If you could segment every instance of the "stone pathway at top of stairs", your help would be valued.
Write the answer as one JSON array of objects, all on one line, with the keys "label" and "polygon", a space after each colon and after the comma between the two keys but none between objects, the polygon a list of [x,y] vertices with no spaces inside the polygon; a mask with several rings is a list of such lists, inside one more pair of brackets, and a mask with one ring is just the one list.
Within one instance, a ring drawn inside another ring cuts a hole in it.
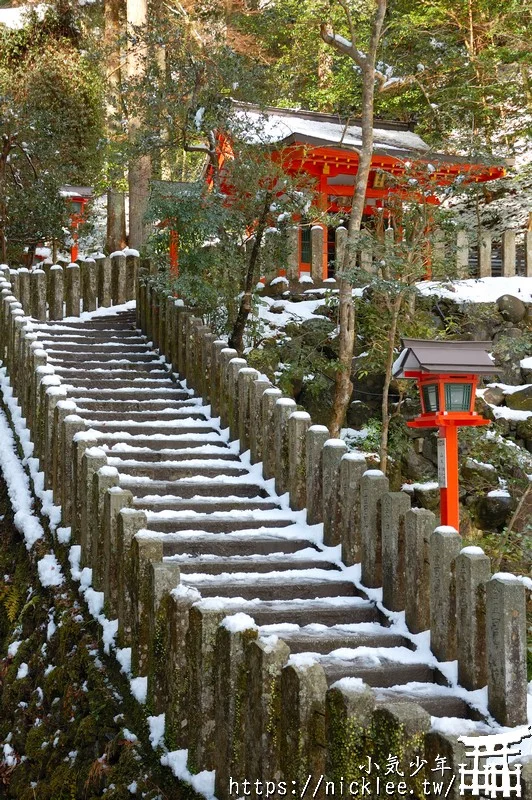
[{"label": "stone pathway at top of stairs", "polygon": [[66,386],[68,398],[76,401],[77,412],[98,435],[98,445],[106,451],[111,465],[119,471],[121,485],[133,492],[135,508],[146,510],[148,535],[161,536],[164,558],[179,562],[182,583],[198,590],[202,597],[217,597],[228,613],[247,612],[259,627],[259,635],[271,635],[281,624],[294,626],[279,633],[294,653],[312,653],[320,660],[330,684],[343,677],[359,677],[375,688],[378,700],[416,701],[434,716],[480,719],[479,713],[453,692],[435,662],[427,664],[418,654],[411,638],[395,631],[386,616],[350,578],[336,558],[336,550],[320,548],[315,529],[302,524],[303,515],[289,510],[249,464],[209,415],[209,409],[177,377],[136,327],[134,313],[128,312],[81,322],[59,322],[34,326],[53,366]]}]

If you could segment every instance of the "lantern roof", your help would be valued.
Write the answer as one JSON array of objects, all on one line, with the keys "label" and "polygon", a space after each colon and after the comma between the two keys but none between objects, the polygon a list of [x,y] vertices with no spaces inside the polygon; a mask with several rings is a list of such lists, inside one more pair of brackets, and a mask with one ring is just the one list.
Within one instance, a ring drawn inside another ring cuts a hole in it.
[{"label": "lantern roof", "polygon": [[488,341],[444,341],[409,339],[404,338],[402,342],[403,350],[395,362],[393,368],[393,377],[415,377],[407,374],[413,372],[435,374],[494,374],[498,372],[498,368],[494,365],[489,353],[492,343]]}]

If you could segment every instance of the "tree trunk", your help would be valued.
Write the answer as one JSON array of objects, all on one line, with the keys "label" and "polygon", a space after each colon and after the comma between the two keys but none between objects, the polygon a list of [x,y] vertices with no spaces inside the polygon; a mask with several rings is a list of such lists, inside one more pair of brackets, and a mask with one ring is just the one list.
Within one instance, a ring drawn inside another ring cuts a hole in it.
[{"label": "tree trunk", "polygon": [[228,346],[235,349],[240,353],[243,351],[244,347],[243,339],[245,328],[249,315],[252,310],[252,293],[256,278],[256,273],[262,240],[266,226],[268,212],[272,199],[269,194],[264,205],[262,214],[258,222],[253,245],[249,259],[245,278],[244,291],[241,300],[238,313],[229,339]]},{"label": "tree trunk", "polygon": [[[143,153],[141,139],[143,126],[143,122],[138,113],[131,115],[128,121],[129,125],[129,141],[131,150],[128,173],[129,195],[129,246],[140,250],[145,242],[147,231],[145,219],[148,201],[151,175],[151,158],[149,154]],[[147,23],[147,0],[127,0],[127,16],[128,38],[127,67],[128,79],[135,83],[141,82],[145,72],[147,47],[139,42],[139,37],[145,32]]]},{"label": "tree trunk", "polygon": [[370,45],[367,55],[360,62],[363,76],[361,121],[362,139],[353,200],[348,229],[348,234],[340,276],[339,289],[339,367],[335,379],[335,391],[329,428],[332,437],[337,438],[340,434],[350,401],[353,387],[351,380],[351,373],[355,339],[355,318],[352,294],[353,283],[349,273],[355,263],[359,234],[361,227],[373,148],[373,129],[376,55],[386,9],[386,0],[379,0],[373,24]]},{"label": "tree trunk", "polygon": [[385,474],[387,471],[389,428],[390,419],[389,408],[389,391],[392,379],[392,372],[394,360],[395,340],[400,312],[402,305],[402,294],[396,298],[392,311],[392,318],[389,333],[387,358],[385,368],[385,375],[381,408],[382,416],[382,427],[380,453],[380,468]]},{"label": "tree trunk", "polygon": [[[104,31],[107,68],[107,90],[106,107],[108,136],[112,140],[116,134],[121,132],[117,125],[116,116],[121,116],[120,102],[121,58],[120,49],[121,23],[123,0],[105,0],[104,19],[105,24]],[[110,165],[109,172],[109,179],[110,183],[107,194],[107,219],[106,250],[110,253],[123,248],[126,243],[125,192],[116,189],[116,183],[124,178],[123,169],[117,169]]]},{"label": "tree trunk", "polygon": [[125,196],[124,192],[111,188],[107,191],[107,227],[106,248],[109,253],[123,249],[126,244],[125,203]]}]

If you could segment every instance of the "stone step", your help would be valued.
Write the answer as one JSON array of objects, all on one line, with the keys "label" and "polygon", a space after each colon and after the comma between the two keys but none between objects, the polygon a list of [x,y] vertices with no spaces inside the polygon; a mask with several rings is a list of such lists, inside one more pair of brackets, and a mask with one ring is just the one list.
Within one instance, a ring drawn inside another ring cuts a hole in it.
[{"label": "stone step", "polygon": [[199,496],[212,497],[226,497],[228,492],[233,496],[244,497],[267,497],[267,493],[259,485],[251,483],[207,481],[201,483],[176,481],[172,482],[167,481],[135,482],[135,480],[126,480],[121,475],[120,480],[121,486],[130,490],[136,498],[155,496],[166,496],[188,498]]},{"label": "stone step", "polygon": [[250,615],[258,626],[273,625],[283,623],[296,624],[302,627],[313,624],[320,624],[328,626],[369,622],[376,622],[384,626],[389,625],[389,621],[385,616],[373,603],[359,595],[336,598],[327,596],[323,599],[291,600],[268,600],[256,604],[252,602],[235,607],[232,603],[228,614],[241,611]]},{"label": "stone step", "polygon": [[365,657],[352,660],[339,660],[333,658],[328,661],[326,657],[319,661],[324,669],[329,686],[342,678],[349,677],[361,678],[369,687],[377,687],[388,688],[394,686],[407,684],[413,682],[430,683],[442,685],[447,685],[447,681],[442,673],[437,669],[426,664],[414,663],[406,663],[390,660],[381,659],[379,664],[371,663],[374,659]]},{"label": "stone step", "polygon": [[154,400],[147,399],[131,400],[119,400],[105,399],[101,400],[95,397],[91,398],[80,398],[79,401],[80,408],[87,411],[102,412],[108,411],[125,412],[152,412],[181,409],[188,406],[195,410],[203,408],[201,399],[197,398],[191,398],[183,391],[184,399],[171,400],[162,398]]},{"label": "stone step", "polygon": [[[240,598],[251,600],[262,600],[266,601],[283,600],[298,600],[324,598],[329,598],[337,601],[341,598],[363,597],[362,593],[351,581],[317,579],[306,577],[302,577],[294,581],[280,578],[275,579],[250,575],[247,581],[234,579],[230,581],[218,580],[189,580],[185,574],[181,582],[185,585],[196,588],[203,597]],[[319,618],[314,618],[310,621],[318,622]],[[261,614],[257,613],[256,622],[259,618]]]},{"label": "stone step", "polygon": [[128,318],[118,319],[117,316],[108,316],[107,318],[103,317],[93,319],[88,321],[78,320],[59,320],[43,324],[37,327],[44,330],[60,331],[65,329],[86,332],[100,332],[113,333],[117,331],[128,331],[132,330],[140,333],[136,328],[132,319]]},{"label": "stone step", "polygon": [[300,550],[310,548],[317,549],[310,541],[294,538],[284,538],[280,536],[250,535],[245,536],[229,534],[222,535],[205,533],[200,535],[177,535],[167,534],[163,536],[163,556],[168,557],[187,554],[191,556],[199,556],[208,554],[220,557],[255,555],[267,555],[273,553],[295,553]]},{"label": "stone step", "polygon": [[[405,702],[416,703],[426,710],[431,716],[456,718],[477,721],[482,721],[486,718],[478,711],[461,698],[446,694],[438,695],[435,691],[433,683],[422,687],[420,692],[409,692],[386,689],[378,690],[376,697],[377,706],[391,702],[398,703]],[[427,691],[427,695],[423,695],[423,689]]]},{"label": "stone step", "polygon": [[339,572],[338,566],[334,563],[323,560],[299,558],[292,553],[289,557],[259,556],[224,558],[204,556],[187,558],[179,557],[172,558],[172,562],[178,564],[182,575],[193,574],[218,575],[235,573],[266,574],[273,572],[286,572],[296,570],[305,570],[316,569]]},{"label": "stone step", "polygon": [[76,413],[84,419],[97,422],[118,422],[122,419],[126,422],[144,422],[161,420],[170,421],[174,419],[186,419],[207,420],[207,415],[196,406],[186,407],[181,408],[155,411],[130,411],[124,410],[102,411],[95,411],[88,409],[79,408]]},{"label": "stone step", "polygon": [[40,340],[50,354],[69,354],[82,356],[109,355],[113,358],[121,357],[119,355],[146,355],[153,359],[155,353],[143,340],[139,338],[138,342],[132,342],[128,339],[128,343],[113,342],[109,342],[97,340],[90,342],[83,337],[57,337],[53,339],[45,338],[40,338]]},{"label": "stone step", "polygon": [[354,649],[358,647],[404,647],[410,650],[414,650],[415,646],[410,640],[399,634],[392,633],[389,629],[384,627],[380,630],[375,626],[370,630],[346,631],[335,629],[329,629],[317,631],[306,631],[302,629],[298,631],[279,632],[279,637],[289,645],[291,653],[296,654],[306,652],[324,655],[341,648],[347,648]]},{"label": "stone step", "polygon": [[193,434],[214,434],[218,433],[215,429],[206,425],[199,424],[195,425],[187,425],[185,420],[181,423],[169,424],[165,423],[164,426],[149,423],[145,424],[140,422],[134,423],[116,421],[110,422],[95,421],[91,427],[95,430],[104,433],[115,433],[115,441],[118,441],[120,436],[130,434],[133,436],[143,434],[148,437],[160,435],[164,431],[170,436]]},{"label": "stone step", "polygon": [[[277,502],[266,500],[244,499],[238,500],[232,499],[228,500],[220,498],[214,498],[204,502],[190,499],[170,499],[166,496],[164,500],[154,501],[147,501],[141,497],[134,500],[134,507],[152,512],[164,510],[181,511],[188,511],[200,514],[204,514],[226,512],[236,509],[249,511],[256,510],[278,510],[279,506]],[[235,551],[234,555],[239,555]]]},{"label": "stone step", "polygon": [[180,531],[191,531],[208,532],[220,534],[238,531],[264,529],[268,532],[273,531],[278,528],[284,528],[294,525],[292,520],[277,518],[269,519],[248,519],[244,520],[233,517],[224,518],[213,514],[200,514],[190,517],[162,518],[150,517],[148,523],[149,529],[154,531],[172,533]]},{"label": "stone step", "polygon": [[119,390],[110,388],[104,389],[77,387],[72,386],[67,390],[69,397],[75,400],[102,401],[125,401],[129,402],[160,401],[185,401],[191,398],[189,393],[177,384],[163,389],[141,390],[127,386]]},{"label": "stone step", "polygon": [[156,360],[148,361],[125,360],[115,359],[115,363],[108,361],[93,361],[85,360],[82,362],[83,366],[78,366],[77,362],[66,362],[52,357],[49,361],[54,367],[56,372],[70,374],[85,373],[90,374],[93,370],[99,373],[105,373],[110,375],[127,373],[148,375],[154,373],[168,373],[161,362]]},{"label": "stone step", "polygon": [[102,348],[93,349],[88,347],[85,351],[75,350],[70,351],[68,350],[48,349],[48,353],[54,363],[57,362],[74,365],[79,362],[85,365],[107,365],[110,363],[119,365],[126,361],[131,360],[138,364],[144,363],[161,365],[163,363],[158,356],[153,353],[147,346],[145,352],[139,352],[124,354],[109,352],[109,347],[105,350]]},{"label": "stone step", "polygon": [[128,369],[105,370],[75,369],[60,367],[53,365],[56,371],[65,383],[76,383],[81,380],[87,380],[93,383],[104,381],[122,381],[130,383],[145,381],[152,383],[156,381],[168,382],[172,380],[171,375],[166,369],[149,370],[132,368]]},{"label": "stone step", "polygon": [[180,451],[164,450],[165,451],[145,452],[141,451],[131,452],[123,452],[112,450],[108,450],[109,463],[115,467],[127,469],[127,463],[121,463],[130,461],[148,463],[178,462],[195,459],[196,460],[207,460],[212,459],[235,462],[240,461],[240,455],[229,451],[216,453],[212,452],[199,452],[197,447]]},{"label": "stone step", "polygon": [[169,377],[156,380],[146,379],[138,379],[138,390],[131,378],[127,380],[123,379],[100,379],[97,377],[90,377],[84,378],[65,376],[63,379],[65,386],[76,388],[99,389],[124,389],[129,391],[159,389],[166,386],[171,388],[176,386],[175,382]]},{"label": "stone step", "polygon": [[55,342],[68,341],[74,341],[86,344],[93,342],[97,343],[118,344],[125,343],[132,344],[137,341],[146,346],[146,340],[144,336],[137,331],[132,329],[112,330],[104,330],[88,329],[84,332],[71,326],[61,326],[61,329],[42,328],[44,329],[35,328],[34,330],[44,339]]},{"label": "stone step", "polygon": [[[125,434],[121,439],[119,433],[109,433],[101,432],[98,437],[99,446],[106,448],[111,455],[121,458],[123,453],[125,457],[130,459],[136,457],[137,450],[140,453],[149,451],[155,453],[167,454],[165,452],[182,451],[189,448],[192,452],[198,448],[208,447],[217,449],[211,456],[216,458],[221,457],[223,452],[228,449],[227,443],[215,434],[195,434],[198,438],[188,438],[191,434],[186,434],[181,438],[174,435],[166,437],[162,436],[155,438],[148,436]],[[136,449],[119,450],[124,447]]]}]

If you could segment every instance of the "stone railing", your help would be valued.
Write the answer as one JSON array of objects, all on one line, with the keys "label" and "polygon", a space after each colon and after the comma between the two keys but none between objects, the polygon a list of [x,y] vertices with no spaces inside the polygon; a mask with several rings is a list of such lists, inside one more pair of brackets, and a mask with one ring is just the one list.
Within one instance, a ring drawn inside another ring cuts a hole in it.
[{"label": "stone railing", "polygon": [[[138,256],[116,253],[109,257],[89,258],[63,266],[44,264],[42,268],[34,268],[30,270],[26,268],[11,269],[6,265],[0,265],[1,277],[10,283],[9,293],[15,297],[28,315],[39,321],[60,320],[66,317],[79,317],[83,311],[93,311],[100,307],[109,307],[134,299],[139,260]],[[9,292],[4,288],[4,297]]]},{"label": "stone railing", "polygon": [[[452,770],[465,758],[457,737],[431,729],[431,716],[414,702],[382,703],[370,688],[347,678],[328,687],[322,665],[293,658],[282,636],[262,640],[255,625],[232,625],[227,610],[181,585],[178,564],[165,560],[160,538],[145,535],[146,514],[132,507],[132,493],[119,486],[119,476],[76,408],[42,348],[38,326],[30,326],[21,304],[8,292],[0,306],[0,352],[32,436],[45,480],[62,512],[62,524],[72,527],[72,542],[81,546],[82,566],[92,567],[94,589],[104,592],[108,617],[118,619],[118,645],[132,648],[134,673],[148,677],[148,712],[166,715],[166,742],[169,749],[188,748],[191,772],[216,768],[217,797],[228,797],[230,780],[305,782],[308,775],[334,780],[359,774],[358,766],[370,756],[384,764],[390,752],[405,762],[445,756]],[[478,549],[462,549],[460,535],[450,528],[439,528],[431,511],[411,508],[407,494],[389,492],[387,479],[379,470],[367,470],[363,455],[351,452],[312,420],[204,325],[182,302],[156,288],[148,277],[137,286],[138,324],[190,386],[201,395],[255,463],[263,462],[264,478],[274,478],[277,493],[288,492],[292,509],[306,509],[309,524],[323,522],[325,545],[341,545],[343,560],[348,565],[360,562],[362,584],[383,588],[383,607],[404,612],[411,633],[430,630],[432,651],[442,662],[457,660],[459,681],[467,690],[488,686],[489,709],[498,722],[510,727],[526,723],[525,586],[516,580],[491,575],[489,559]],[[532,769],[523,770],[524,796],[532,798]],[[421,790],[415,781],[405,779],[413,794]],[[459,797],[457,785],[448,796]],[[11,289],[5,280],[0,289]]]}]

